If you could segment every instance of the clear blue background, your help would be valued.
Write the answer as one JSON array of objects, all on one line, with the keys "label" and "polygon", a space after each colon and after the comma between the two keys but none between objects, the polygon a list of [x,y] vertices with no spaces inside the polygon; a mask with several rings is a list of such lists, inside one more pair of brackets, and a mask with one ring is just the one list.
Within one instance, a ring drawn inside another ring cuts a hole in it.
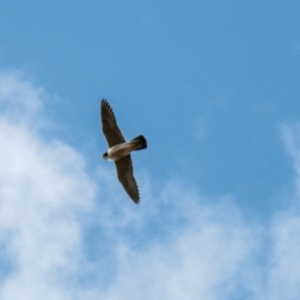
[{"label": "clear blue background", "polygon": [[[143,132],[149,139],[149,150],[143,159],[143,166],[158,180],[177,175],[191,184],[199,185],[204,193],[213,194],[233,193],[239,196],[244,205],[266,210],[270,199],[275,198],[279,188],[289,184],[289,162],[283,156],[283,150],[278,133],[278,125],[282,122],[291,122],[298,118],[299,111],[300,23],[299,13],[300,5],[297,1],[142,1],[18,1],[2,1],[0,15],[1,56],[0,61],[2,68],[22,68],[30,71],[37,82],[42,83],[46,90],[64,99],[65,103],[56,103],[54,108],[58,118],[67,124],[73,142],[82,145],[82,139],[93,139],[101,152],[105,151],[102,138],[99,134],[98,108],[100,99],[105,96],[111,103],[127,139]],[[94,160],[99,158],[93,149],[90,154]]]}]

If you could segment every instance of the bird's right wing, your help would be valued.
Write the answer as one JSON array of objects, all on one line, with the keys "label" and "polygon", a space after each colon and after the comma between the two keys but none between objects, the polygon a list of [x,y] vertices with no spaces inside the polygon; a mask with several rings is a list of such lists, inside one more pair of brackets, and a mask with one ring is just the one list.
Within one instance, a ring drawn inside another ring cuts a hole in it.
[{"label": "bird's right wing", "polygon": [[133,169],[131,157],[132,156],[128,155],[124,157],[116,161],[115,161],[117,172],[118,178],[121,183],[128,194],[134,202],[138,204],[140,200],[138,188],[134,177],[133,174]]}]

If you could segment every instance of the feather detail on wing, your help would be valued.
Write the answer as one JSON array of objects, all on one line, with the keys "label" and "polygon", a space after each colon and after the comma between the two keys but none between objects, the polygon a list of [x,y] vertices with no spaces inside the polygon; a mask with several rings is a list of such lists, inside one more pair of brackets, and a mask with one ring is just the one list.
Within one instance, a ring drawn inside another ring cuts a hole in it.
[{"label": "feather detail on wing", "polygon": [[117,124],[113,111],[111,107],[106,99],[102,99],[101,104],[101,111],[102,127],[103,133],[106,139],[109,146],[110,147],[111,147],[117,144],[125,142],[125,139],[122,133]]},{"label": "feather detail on wing", "polygon": [[119,160],[115,161],[117,172],[118,178],[121,183],[128,194],[134,202],[138,204],[140,200],[138,187],[135,180],[133,173],[133,169],[131,157],[132,156],[128,155]]}]

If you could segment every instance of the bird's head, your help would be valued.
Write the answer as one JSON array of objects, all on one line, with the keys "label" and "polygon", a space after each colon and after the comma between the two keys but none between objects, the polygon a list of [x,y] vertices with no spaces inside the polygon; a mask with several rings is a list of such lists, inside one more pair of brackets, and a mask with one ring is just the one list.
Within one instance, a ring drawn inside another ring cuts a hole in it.
[{"label": "bird's head", "polygon": [[103,155],[103,158],[107,160],[108,160],[108,153],[106,151]]}]

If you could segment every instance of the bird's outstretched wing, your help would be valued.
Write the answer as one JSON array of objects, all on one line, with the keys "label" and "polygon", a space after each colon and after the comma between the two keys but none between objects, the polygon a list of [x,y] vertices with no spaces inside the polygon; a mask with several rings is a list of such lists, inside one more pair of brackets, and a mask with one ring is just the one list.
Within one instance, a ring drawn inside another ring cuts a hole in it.
[{"label": "bird's outstretched wing", "polygon": [[117,124],[113,111],[111,107],[106,99],[102,99],[101,104],[101,109],[102,129],[105,137],[109,146],[110,147],[111,147],[117,144],[125,142],[125,139],[122,133]]},{"label": "bird's outstretched wing", "polygon": [[117,172],[118,178],[121,183],[128,194],[134,202],[138,204],[140,201],[139,195],[139,191],[134,177],[133,174],[133,169],[131,157],[132,156],[128,155],[119,160],[115,161]]}]

